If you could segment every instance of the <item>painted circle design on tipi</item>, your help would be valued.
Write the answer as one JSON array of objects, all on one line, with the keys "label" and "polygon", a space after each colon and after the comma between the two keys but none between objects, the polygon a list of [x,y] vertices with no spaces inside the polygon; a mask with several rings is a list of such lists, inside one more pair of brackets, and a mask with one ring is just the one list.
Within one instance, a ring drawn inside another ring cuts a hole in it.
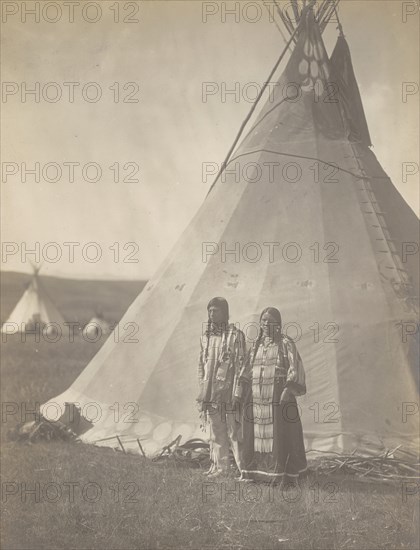
[{"label": "painted circle design on tipi", "polygon": [[154,440],[160,441],[164,439],[170,435],[172,431],[172,423],[168,422],[163,422],[157,426],[153,431],[153,432],[152,436]]},{"label": "painted circle design on tipi", "polygon": [[316,42],[314,49],[314,56],[317,61],[321,61],[323,58],[323,52],[321,44],[318,42]]},{"label": "painted circle design on tipi", "polygon": [[325,60],[322,44],[317,40],[313,43],[307,40],[303,47],[305,58],[300,61],[298,69],[303,78],[301,85],[301,90],[304,92],[310,92],[314,90],[316,97],[320,97],[324,92],[325,88],[323,82],[323,78],[328,78],[329,74],[328,66]]},{"label": "painted circle design on tipi", "polygon": [[302,59],[299,65],[299,73],[303,75],[306,75],[309,67],[309,64],[307,60],[306,59]]},{"label": "painted circle design on tipi", "polygon": [[156,441],[152,440],[148,440],[144,445],[144,449],[146,453],[146,455],[150,455],[155,453],[161,450],[162,449],[162,445]]},{"label": "painted circle design on tipi", "polygon": [[319,67],[317,61],[313,60],[312,60],[310,66],[310,73],[313,78],[314,78],[318,77],[319,73]]},{"label": "painted circle design on tipi", "polygon": [[194,425],[190,424],[182,424],[176,427],[175,427],[172,434],[174,439],[179,435],[182,435],[183,440],[189,439],[194,430]]},{"label": "painted circle design on tipi", "polygon": [[151,418],[146,415],[141,415],[139,418],[137,423],[133,424],[135,428],[135,433],[139,435],[144,435],[148,434],[151,430],[153,426],[153,422],[152,422]]}]

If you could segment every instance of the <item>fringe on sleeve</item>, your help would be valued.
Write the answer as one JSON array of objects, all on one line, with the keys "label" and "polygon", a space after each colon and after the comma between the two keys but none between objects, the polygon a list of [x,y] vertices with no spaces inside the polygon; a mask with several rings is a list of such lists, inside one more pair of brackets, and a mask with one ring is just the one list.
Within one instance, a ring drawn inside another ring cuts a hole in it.
[{"label": "fringe on sleeve", "polygon": [[236,358],[237,364],[237,368],[238,372],[240,372],[245,364],[246,356],[246,350],[245,337],[242,331],[238,330],[236,342],[237,347]]},{"label": "fringe on sleeve", "polygon": [[201,337],[200,342],[200,352],[198,366],[198,379],[199,383],[202,383],[204,379],[204,352],[203,341]]}]

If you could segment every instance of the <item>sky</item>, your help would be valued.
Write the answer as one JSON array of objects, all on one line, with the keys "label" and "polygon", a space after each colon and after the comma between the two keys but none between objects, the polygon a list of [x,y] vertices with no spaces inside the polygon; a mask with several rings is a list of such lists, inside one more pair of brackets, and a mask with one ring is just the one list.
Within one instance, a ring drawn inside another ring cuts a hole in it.
[{"label": "sky", "polygon": [[[263,83],[284,47],[284,40],[261,2],[240,2],[235,15],[224,14],[224,9],[235,8],[235,2],[166,1],[114,2],[85,2],[72,2],[73,20],[64,4],[40,2],[39,22],[30,14],[22,12],[22,2],[3,2],[2,95],[2,270],[31,272],[31,261],[43,263],[43,275],[96,279],[147,279],[153,274],[202,203],[213,179],[202,177],[203,163],[221,163],[252,103],[255,88],[248,83]],[[403,178],[402,165],[410,162],[412,171],[419,162],[418,121],[419,47],[419,17],[414,2],[341,0],[339,14],[350,48],[376,156],[412,209],[419,214],[418,174]],[[337,37],[336,24],[331,23],[323,36],[330,53]],[[223,86],[231,90],[239,82],[239,98],[232,94],[222,97]],[[39,167],[39,183],[31,172],[24,179],[25,166],[27,171]],[[403,102],[402,89],[404,81],[412,93]],[[24,92],[39,87],[39,97]],[[203,88],[214,92],[203,99]],[[36,2],[26,2],[27,9],[34,8]],[[31,249],[39,252],[39,257],[27,253]],[[287,63],[287,55],[277,74]]]}]

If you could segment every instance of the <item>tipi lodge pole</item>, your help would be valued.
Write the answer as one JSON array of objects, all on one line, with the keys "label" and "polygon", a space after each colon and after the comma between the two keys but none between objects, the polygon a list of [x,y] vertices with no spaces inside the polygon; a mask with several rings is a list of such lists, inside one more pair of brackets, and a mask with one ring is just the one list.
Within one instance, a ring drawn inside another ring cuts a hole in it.
[{"label": "tipi lodge pole", "polygon": [[247,124],[255,110],[270,81],[284,57],[287,51],[287,50],[297,34],[300,27],[300,24],[296,26],[294,31],[286,45],[264,84],[263,85],[259,93],[248,114],[242,124],[237,135],[236,136],[234,141],[228,152],[228,153],[219,170],[213,183],[210,188],[209,193],[212,189],[225,169],[234,150]]}]

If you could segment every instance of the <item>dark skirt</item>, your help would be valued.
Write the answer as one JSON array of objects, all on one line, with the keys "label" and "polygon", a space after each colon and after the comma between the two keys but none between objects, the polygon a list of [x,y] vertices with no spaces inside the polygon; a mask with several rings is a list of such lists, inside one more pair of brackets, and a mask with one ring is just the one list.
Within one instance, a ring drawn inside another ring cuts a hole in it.
[{"label": "dark skirt", "polygon": [[247,388],[246,394],[243,405],[243,439],[242,478],[269,483],[278,483],[289,478],[297,478],[307,470],[307,466],[302,427],[297,403],[295,398],[279,405],[279,399],[283,388],[281,384],[276,384],[273,397],[273,447],[271,452],[259,452],[254,450],[254,424],[251,387]]}]

